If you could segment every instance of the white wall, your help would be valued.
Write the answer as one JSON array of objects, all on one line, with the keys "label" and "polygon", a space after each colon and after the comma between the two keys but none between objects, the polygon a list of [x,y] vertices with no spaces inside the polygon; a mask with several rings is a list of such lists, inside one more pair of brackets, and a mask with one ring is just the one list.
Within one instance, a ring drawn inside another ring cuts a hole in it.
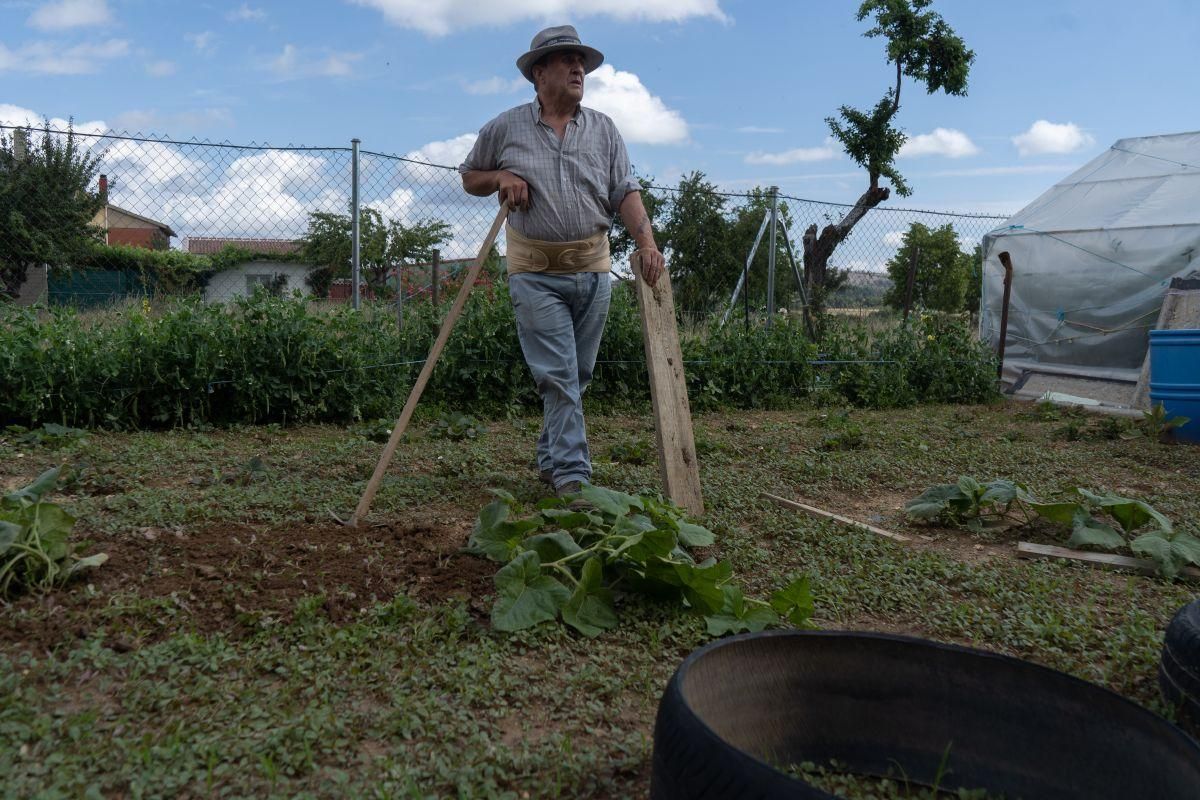
[{"label": "white wall", "polygon": [[210,302],[223,302],[252,295],[254,282],[260,278],[269,278],[277,274],[283,274],[287,279],[282,293],[289,296],[294,290],[308,296],[311,292],[304,278],[314,267],[308,264],[270,261],[251,261],[214,275],[205,289],[204,300]]}]

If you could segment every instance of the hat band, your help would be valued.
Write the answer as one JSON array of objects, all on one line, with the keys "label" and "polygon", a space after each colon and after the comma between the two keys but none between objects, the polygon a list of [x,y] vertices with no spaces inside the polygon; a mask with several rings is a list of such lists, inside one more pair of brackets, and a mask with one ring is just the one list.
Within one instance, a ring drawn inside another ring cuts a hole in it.
[{"label": "hat band", "polygon": [[540,49],[551,46],[564,43],[577,44],[581,44],[581,40],[575,37],[563,36],[547,41],[539,45],[536,49]]}]

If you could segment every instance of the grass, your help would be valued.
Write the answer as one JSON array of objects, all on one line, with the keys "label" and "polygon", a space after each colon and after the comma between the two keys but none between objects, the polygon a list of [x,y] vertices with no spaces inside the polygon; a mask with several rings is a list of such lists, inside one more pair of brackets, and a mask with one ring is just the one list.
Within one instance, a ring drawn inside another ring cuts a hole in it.
[{"label": "grass", "polygon": [[[400,449],[363,528],[351,536],[328,516],[352,510],[383,446],[345,428],[317,427],[94,434],[56,447],[0,441],[0,481],[12,488],[54,464],[69,464],[71,476],[56,499],[80,518],[76,535],[114,558],[89,577],[45,598],[22,597],[5,609],[0,624],[0,779],[12,797],[645,797],[655,711],[660,691],[683,657],[706,640],[698,620],[650,604],[625,607],[622,628],[589,641],[550,625],[517,636],[493,632],[487,624],[489,566],[456,553],[492,485],[532,503],[542,490],[531,462],[537,419],[490,420],[477,439],[430,438],[438,414],[426,411]],[[1107,436],[1103,420],[1080,415],[1069,438],[1061,415],[1019,405],[853,412],[848,419],[821,409],[700,415],[695,420],[709,526],[749,592],[761,597],[804,571],[812,576],[821,626],[901,632],[1017,655],[1095,681],[1161,713],[1155,674],[1163,627],[1173,612],[1195,595],[1187,585],[1011,557],[1016,538],[1051,541],[1049,529],[982,534],[908,527],[899,510],[906,499],[960,474],[1017,479],[1046,496],[1081,484],[1145,498],[1190,533],[1200,534],[1200,463],[1191,449]],[[654,436],[649,416],[589,416],[596,482],[626,491],[652,490],[658,480],[655,459],[611,458]],[[892,529],[929,537],[909,547],[796,515],[758,499],[762,490],[793,497]],[[826,445],[853,423],[861,433]]]}]

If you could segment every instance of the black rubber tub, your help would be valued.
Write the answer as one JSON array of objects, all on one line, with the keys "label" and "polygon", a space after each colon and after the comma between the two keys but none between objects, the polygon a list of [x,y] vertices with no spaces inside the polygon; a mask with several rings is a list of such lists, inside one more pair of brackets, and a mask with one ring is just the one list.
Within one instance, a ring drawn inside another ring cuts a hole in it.
[{"label": "black rubber tub", "polygon": [[1166,720],[1104,688],[1022,660],[913,638],[871,633],[778,631],[722,639],[691,654],[673,675],[660,702],[654,736],[651,797],[655,800],[700,800],[704,798],[829,798],[827,794],[785,772],[792,764],[838,762],[850,773],[881,776],[903,773],[910,782],[952,791],[960,787],[1029,800],[1048,798],[1194,800],[1200,797],[1200,745]]}]

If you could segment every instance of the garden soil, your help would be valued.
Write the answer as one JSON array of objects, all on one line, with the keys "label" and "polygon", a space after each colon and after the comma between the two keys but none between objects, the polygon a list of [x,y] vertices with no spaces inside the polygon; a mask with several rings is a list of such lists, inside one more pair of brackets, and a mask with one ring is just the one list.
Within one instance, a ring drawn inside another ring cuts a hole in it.
[{"label": "garden soil", "polygon": [[[472,522],[429,517],[392,520],[388,524],[348,528],[331,519],[328,523],[276,527],[218,524],[176,532],[151,528],[116,538],[82,535],[92,543],[83,552],[108,552],[109,561],[68,590],[17,599],[0,622],[0,639],[39,652],[49,651],[73,637],[88,638],[118,615],[128,627],[120,631],[107,630],[106,643],[116,649],[133,649],[186,629],[240,638],[268,626],[290,622],[306,598],[324,598],[310,602],[316,612],[338,623],[352,620],[363,611],[403,594],[420,603],[433,604],[456,597],[465,599],[472,614],[483,620],[489,608],[479,600],[492,592],[496,564],[463,553]],[[131,606],[144,609],[129,626]],[[35,613],[38,604],[51,613]]]}]

